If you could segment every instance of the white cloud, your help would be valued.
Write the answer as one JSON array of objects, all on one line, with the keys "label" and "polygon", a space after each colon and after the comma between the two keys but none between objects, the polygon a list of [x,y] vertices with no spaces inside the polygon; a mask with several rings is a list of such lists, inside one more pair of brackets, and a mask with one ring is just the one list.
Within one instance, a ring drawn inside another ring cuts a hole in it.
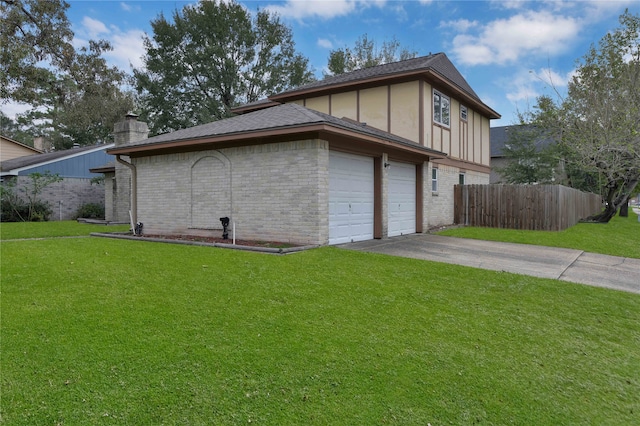
[{"label": "white cloud", "polygon": [[479,24],[478,20],[470,21],[464,18],[459,20],[441,21],[439,27],[445,29],[452,29],[457,32],[465,33],[471,29],[478,26]]},{"label": "white cloud", "polygon": [[103,34],[107,34],[110,32],[106,25],[102,22],[98,20],[85,16],[82,20],[82,24],[84,32],[88,35],[89,38],[93,39],[98,38]]},{"label": "white cloud", "polygon": [[322,48],[327,49],[331,49],[333,48],[333,44],[330,40],[322,38],[317,40],[317,45]]},{"label": "white cloud", "polygon": [[135,29],[124,32],[118,26],[114,25],[108,27],[101,21],[88,17],[84,17],[80,28],[75,31],[75,37],[73,41],[74,47],[79,48],[84,46],[88,46],[88,40],[93,39],[105,39],[111,43],[113,50],[102,53],[104,57],[110,65],[115,66],[124,71],[129,72],[132,64],[134,68],[141,68],[143,65],[142,58],[146,51],[143,42],[144,31]]},{"label": "white cloud", "polygon": [[132,7],[128,4],[124,2],[121,2],[120,5],[123,10],[128,12],[132,11]]},{"label": "white cloud", "polygon": [[272,5],[265,7],[271,11],[277,13],[282,17],[298,19],[313,17],[325,19],[329,19],[340,16],[343,16],[360,9],[374,6],[381,7],[386,4],[386,0],[316,0],[304,1],[288,0],[282,5]]},{"label": "white cloud", "polygon": [[491,0],[491,2],[490,3],[496,7],[507,9],[519,9],[523,7],[524,5],[524,1],[520,0]]},{"label": "white cloud", "polygon": [[15,121],[18,115],[22,114],[31,109],[32,105],[10,101],[6,101],[1,104],[1,109],[4,114],[10,119]]},{"label": "white cloud", "polygon": [[550,87],[551,88],[559,89],[566,88],[569,82],[576,73],[575,69],[564,74],[559,73],[553,70],[546,68],[532,73],[532,75],[537,81]]},{"label": "white cloud", "polygon": [[495,20],[481,27],[477,35],[461,34],[454,38],[452,50],[457,62],[468,65],[508,64],[517,62],[525,56],[532,55],[555,55],[564,51],[579,34],[580,24],[576,18],[559,16],[546,12],[528,11],[508,18]]},{"label": "white cloud", "polygon": [[114,34],[110,39],[113,47],[112,51],[103,53],[105,57],[111,63],[121,69],[128,72],[131,65],[135,68],[142,68],[143,64],[142,58],[146,52],[143,42],[144,31],[138,30],[131,30],[126,32]]}]

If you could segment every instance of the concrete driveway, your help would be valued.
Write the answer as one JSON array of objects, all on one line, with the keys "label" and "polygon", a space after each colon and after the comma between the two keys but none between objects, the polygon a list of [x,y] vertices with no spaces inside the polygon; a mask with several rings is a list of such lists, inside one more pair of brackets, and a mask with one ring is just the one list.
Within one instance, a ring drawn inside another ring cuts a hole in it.
[{"label": "concrete driveway", "polygon": [[430,234],[413,234],[406,236],[344,244],[337,246],[344,249],[364,251],[447,263],[497,271],[501,271],[603,287],[640,294],[640,259],[634,259],[589,253],[578,250],[476,240],[442,236]]}]

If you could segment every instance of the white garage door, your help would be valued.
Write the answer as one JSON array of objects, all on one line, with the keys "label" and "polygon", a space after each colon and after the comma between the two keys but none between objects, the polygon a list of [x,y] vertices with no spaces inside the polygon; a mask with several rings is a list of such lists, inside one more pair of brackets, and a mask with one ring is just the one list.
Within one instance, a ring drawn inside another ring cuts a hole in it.
[{"label": "white garage door", "polygon": [[394,236],[413,233],[416,233],[416,165],[396,162],[390,162],[390,166],[388,176],[388,236]]},{"label": "white garage door", "polygon": [[374,207],[374,175],[373,158],[330,151],[329,160],[329,244],[336,244],[373,239]]}]

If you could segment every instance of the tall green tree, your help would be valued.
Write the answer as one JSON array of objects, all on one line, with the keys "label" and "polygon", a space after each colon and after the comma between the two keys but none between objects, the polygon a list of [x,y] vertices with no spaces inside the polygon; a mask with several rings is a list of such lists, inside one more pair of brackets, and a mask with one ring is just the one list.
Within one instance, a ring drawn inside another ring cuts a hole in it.
[{"label": "tall green tree", "polygon": [[66,14],[69,5],[61,0],[0,0],[0,66],[2,71],[0,75],[0,87],[2,98],[27,103],[38,102],[38,90],[54,77],[54,69],[67,69],[75,53],[72,45],[73,33]]},{"label": "tall green tree", "polygon": [[172,23],[162,15],[151,22],[154,37],[145,39],[146,54],[143,69],[133,70],[142,110],[142,117],[149,123],[151,134],[163,133],[228,117],[233,106],[256,101],[264,97],[311,81],[313,77],[308,65],[308,59],[296,52],[291,30],[280,21],[279,17],[264,10],[259,10],[253,17],[245,7],[233,1],[201,1],[194,5],[187,5],[181,11],[175,10]]},{"label": "tall green tree", "polygon": [[627,12],[620,17],[621,26],[605,35],[596,46],[592,46],[584,57],[568,87],[568,94],[561,110],[561,134],[564,145],[571,154],[570,158],[585,171],[598,174],[602,181],[602,192],[606,203],[605,210],[589,219],[600,222],[608,222],[622,205],[626,204],[640,179],[640,16]]},{"label": "tall green tree", "polygon": [[400,42],[395,37],[388,41],[384,41],[380,47],[377,46],[375,41],[369,38],[368,34],[364,34],[357,39],[353,48],[346,47],[334,50],[330,52],[327,67],[329,72],[325,72],[325,77],[388,63],[409,59],[416,57],[417,52],[401,46]]},{"label": "tall green tree", "polygon": [[22,126],[10,117],[9,117],[0,110],[0,134],[7,137],[24,144],[33,147],[33,137],[29,134],[23,130]]},{"label": "tall green tree", "polygon": [[16,120],[24,131],[34,136],[45,135],[57,149],[69,148],[75,143],[85,145],[106,142],[115,122],[133,107],[133,96],[122,91],[121,87],[126,82],[126,74],[114,67],[110,67],[102,57],[102,53],[112,48],[106,41],[90,41],[89,46],[77,50],[72,47],[73,32],[66,15],[69,4],[60,0],[0,0],[1,26],[0,45],[2,96],[3,102],[13,101],[29,105],[30,109]]},{"label": "tall green tree", "polygon": [[548,97],[539,97],[536,111],[531,116],[531,122],[549,134],[553,134],[559,142],[559,153],[566,164],[569,184],[580,189],[594,189],[602,194],[605,202],[603,211],[586,219],[595,222],[608,222],[628,200],[640,180],[640,16],[626,12],[619,17],[621,26],[606,34],[597,44],[592,46],[579,62],[574,76],[569,83],[567,96],[556,103]]}]

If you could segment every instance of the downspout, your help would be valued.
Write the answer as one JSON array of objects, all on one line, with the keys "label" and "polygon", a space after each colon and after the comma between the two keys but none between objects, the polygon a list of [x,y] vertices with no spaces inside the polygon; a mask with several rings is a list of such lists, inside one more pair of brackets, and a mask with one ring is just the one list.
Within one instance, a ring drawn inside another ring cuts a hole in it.
[{"label": "downspout", "polygon": [[131,208],[131,230],[135,233],[137,221],[137,173],[135,165],[122,159],[119,153],[116,157],[116,161],[130,169],[131,173],[131,192],[130,196]]}]

